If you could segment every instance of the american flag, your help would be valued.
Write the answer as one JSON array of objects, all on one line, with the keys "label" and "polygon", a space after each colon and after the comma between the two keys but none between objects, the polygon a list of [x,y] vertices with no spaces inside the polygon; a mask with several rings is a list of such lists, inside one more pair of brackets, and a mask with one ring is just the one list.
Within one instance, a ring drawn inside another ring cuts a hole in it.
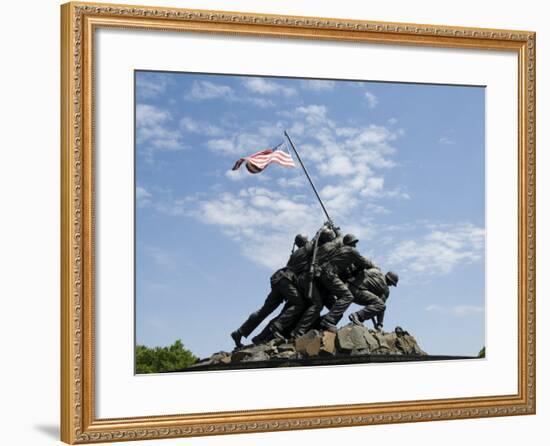
[{"label": "american flag", "polygon": [[278,164],[284,167],[295,167],[294,161],[289,153],[279,149],[285,144],[281,143],[273,148],[266,149],[245,157],[238,159],[231,170],[238,170],[243,163],[246,163],[245,166],[250,173],[255,174],[263,171],[269,164],[274,163]]}]

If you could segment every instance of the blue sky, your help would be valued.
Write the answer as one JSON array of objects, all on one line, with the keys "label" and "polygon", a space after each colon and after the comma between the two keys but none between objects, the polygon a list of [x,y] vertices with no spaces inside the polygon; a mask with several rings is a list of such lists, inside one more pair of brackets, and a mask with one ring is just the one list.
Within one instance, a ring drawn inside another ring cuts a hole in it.
[{"label": "blue sky", "polygon": [[300,168],[286,169],[273,164],[260,174],[251,176],[244,168],[234,173],[230,169],[238,158],[282,142],[285,128],[297,147],[335,223],[360,238],[358,249],[385,270],[393,270],[400,275],[399,287],[391,289],[385,321],[387,331],[399,324],[415,336],[423,349],[432,354],[475,355],[485,343],[485,291],[484,87],[320,80],[137,71],[136,84],[136,343],[152,346],[167,345],[179,339],[196,354],[203,357],[233,347],[229,334],[262,304],[268,292],[271,272],[287,263],[295,233],[313,234],[326,219]]}]

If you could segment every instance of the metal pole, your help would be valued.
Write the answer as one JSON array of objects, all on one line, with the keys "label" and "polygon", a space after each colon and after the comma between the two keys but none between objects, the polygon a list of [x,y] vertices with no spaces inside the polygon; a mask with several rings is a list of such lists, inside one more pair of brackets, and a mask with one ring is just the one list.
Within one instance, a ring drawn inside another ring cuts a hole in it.
[{"label": "metal pole", "polygon": [[307,178],[320,204],[329,222],[332,224],[332,220],[329,215],[316,189],[306,168],[301,159],[301,158],[288,134],[285,129],[284,134],[288,140]]},{"label": "metal pole", "polygon": [[323,228],[321,228],[316,234],[314,240],[314,244],[312,256],[310,262],[309,271],[310,275],[308,287],[308,292],[307,296],[310,301],[312,300],[313,287],[313,283],[314,279],[313,277],[315,270],[316,260],[317,262],[318,243],[320,234]]}]

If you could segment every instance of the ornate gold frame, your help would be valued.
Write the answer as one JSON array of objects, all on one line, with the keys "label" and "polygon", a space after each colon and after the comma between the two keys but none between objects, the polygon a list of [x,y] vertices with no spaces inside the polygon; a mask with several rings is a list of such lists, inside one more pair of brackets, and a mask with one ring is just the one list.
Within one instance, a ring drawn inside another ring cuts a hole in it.
[{"label": "ornate gold frame", "polygon": [[[535,36],[533,32],[302,17],[83,3],[65,3],[61,9],[61,222],[61,439],[67,444],[273,431],[359,425],[531,414],[535,414]],[[134,28],[188,32],[224,33],[242,35],[384,43],[510,51],[517,53],[519,70],[518,120],[519,194],[519,235],[518,244],[519,266],[518,298],[519,314],[518,394],[483,397],[387,403],[294,408],[115,419],[95,419],[94,412],[94,241],[93,161],[94,153],[93,40],[94,30],[101,27]]]}]

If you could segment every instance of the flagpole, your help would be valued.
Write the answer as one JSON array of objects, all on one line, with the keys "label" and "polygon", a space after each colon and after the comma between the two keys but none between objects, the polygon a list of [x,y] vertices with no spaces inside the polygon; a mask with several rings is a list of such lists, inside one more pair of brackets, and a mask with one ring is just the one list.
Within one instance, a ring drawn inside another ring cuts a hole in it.
[{"label": "flagpole", "polygon": [[309,182],[319,202],[326,216],[329,223],[333,223],[317,191],[307,170],[304,164],[291,139],[286,130],[284,130],[284,134],[286,138],[287,138],[289,142],[291,147],[296,155],[297,158]]}]

